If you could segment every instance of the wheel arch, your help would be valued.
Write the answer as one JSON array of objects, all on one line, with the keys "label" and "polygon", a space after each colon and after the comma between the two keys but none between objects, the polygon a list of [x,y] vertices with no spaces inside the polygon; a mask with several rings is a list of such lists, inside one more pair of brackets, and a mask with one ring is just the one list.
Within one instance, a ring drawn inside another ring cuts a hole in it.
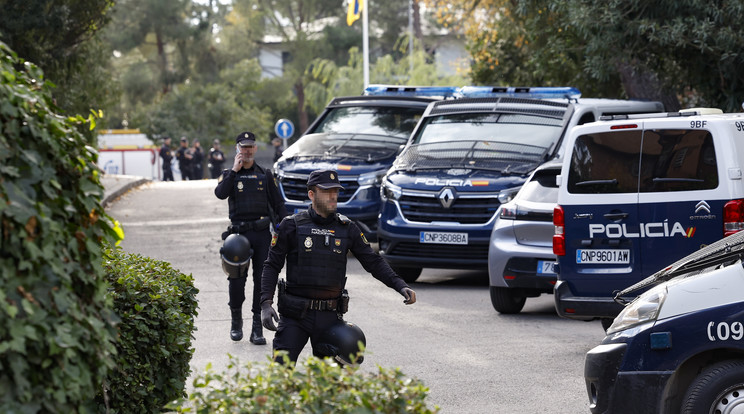
[{"label": "wheel arch", "polygon": [[661,399],[663,410],[660,411],[665,414],[679,413],[682,405],[682,398],[687,390],[690,386],[697,375],[707,366],[720,362],[728,360],[740,360],[744,361],[744,350],[731,348],[718,348],[714,349],[708,349],[689,358],[680,365],[667,383]]}]

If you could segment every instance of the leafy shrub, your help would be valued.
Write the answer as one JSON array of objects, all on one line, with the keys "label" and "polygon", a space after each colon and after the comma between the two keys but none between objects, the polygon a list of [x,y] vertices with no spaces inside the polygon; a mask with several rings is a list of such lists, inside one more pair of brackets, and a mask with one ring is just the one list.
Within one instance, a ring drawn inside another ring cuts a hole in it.
[{"label": "leafy shrub", "polygon": [[397,369],[386,369],[378,366],[378,371],[374,374],[364,373],[351,366],[341,367],[330,359],[321,360],[310,356],[304,364],[304,370],[273,362],[261,367],[249,362],[242,366],[238,360],[231,356],[227,371],[223,373],[214,373],[209,364],[205,373],[198,375],[193,381],[194,390],[189,396],[188,402],[182,400],[177,402],[178,406],[173,408],[179,413],[209,413],[218,412],[241,413],[388,413],[419,413],[426,414],[438,412],[438,408],[428,409],[425,402],[428,390],[419,380],[407,378]]},{"label": "leafy shrub", "polygon": [[0,41],[0,413],[22,412],[69,413],[94,409],[94,397],[112,363],[114,330],[105,300],[106,282],[101,277],[102,240],[113,235],[100,203],[104,192],[97,175],[96,154],[77,129],[87,122],[82,117],[66,118],[58,115],[41,70],[29,62],[25,62]]},{"label": "leafy shrub", "polygon": [[191,275],[186,275],[172,268],[170,264],[141,256],[123,253],[120,249],[107,249],[105,253],[104,266],[106,277],[111,285],[109,296],[113,299],[114,309],[122,320],[118,325],[120,335],[117,344],[116,368],[106,380],[106,392],[98,397],[102,408],[108,404],[113,413],[158,413],[169,402],[184,395],[185,383],[190,373],[190,362],[193,352],[192,342],[197,310],[196,289]]}]

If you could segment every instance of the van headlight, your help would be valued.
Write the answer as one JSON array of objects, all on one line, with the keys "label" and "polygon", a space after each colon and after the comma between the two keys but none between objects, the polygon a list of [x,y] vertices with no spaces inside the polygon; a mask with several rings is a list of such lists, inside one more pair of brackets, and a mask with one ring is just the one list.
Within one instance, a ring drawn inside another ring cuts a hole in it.
[{"label": "van headlight", "polygon": [[358,182],[360,186],[370,185],[379,186],[387,170],[381,170],[375,171],[369,173],[361,174],[358,178]]},{"label": "van headlight", "polygon": [[401,188],[388,182],[383,182],[380,191],[381,198],[386,201],[388,200],[395,201],[399,200],[401,196],[402,192],[401,193]]},{"label": "van headlight", "polygon": [[644,293],[629,304],[621,311],[607,331],[608,335],[616,332],[621,331],[646,322],[655,321],[666,298],[667,294],[667,289],[665,285],[660,285]]}]

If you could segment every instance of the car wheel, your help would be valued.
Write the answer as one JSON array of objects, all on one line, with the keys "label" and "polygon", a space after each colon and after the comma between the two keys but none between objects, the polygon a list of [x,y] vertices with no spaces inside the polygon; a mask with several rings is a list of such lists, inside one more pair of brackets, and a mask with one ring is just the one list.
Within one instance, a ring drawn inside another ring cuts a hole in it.
[{"label": "car wheel", "polygon": [[416,281],[422,272],[422,268],[418,267],[405,267],[391,266],[395,273],[403,279],[406,283],[412,283]]},{"label": "car wheel", "polygon": [[526,297],[520,294],[519,290],[507,288],[490,286],[490,295],[492,304],[495,310],[503,314],[512,314],[519,313],[523,308],[526,301]]},{"label": "car wheel", "polygon": [[728,413],[739,412],[744,406],[744,361],[738,360],[730,360],[714,364],[706,368],[693,380],[684,397],[681,413],[685,414],[706,413]]}]

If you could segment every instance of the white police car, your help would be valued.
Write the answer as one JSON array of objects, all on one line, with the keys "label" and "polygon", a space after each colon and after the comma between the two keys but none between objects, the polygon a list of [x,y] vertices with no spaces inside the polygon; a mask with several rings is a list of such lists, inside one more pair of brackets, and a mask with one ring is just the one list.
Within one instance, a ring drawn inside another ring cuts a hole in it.
[{"label": "white police car", "polygon": [[585,379],[591,413],[741,413],[744,408],[744,258],[744,232],[740,232],[707,246],[616,295],[616,300],[622,302],[624,297],[648,289],[625,307],[610,326],[602,343],[587,353],[585,363]]},{"label": "white police car", "polygon": [[554,213],[555,234],[552,246],[559,262],[559,273],[555,291],[556,308],[560,316],[581,319],[600,317],[605,327],[622,308],[612,300],[613,293],[627,287],[678,259],[744,227],[744,183],[741,176],[744,163],[744,114],[722,114],[720,110],[691,110],[667,114],[631,115],[575,128],[570,133],[560,177],[558,204]]}]

